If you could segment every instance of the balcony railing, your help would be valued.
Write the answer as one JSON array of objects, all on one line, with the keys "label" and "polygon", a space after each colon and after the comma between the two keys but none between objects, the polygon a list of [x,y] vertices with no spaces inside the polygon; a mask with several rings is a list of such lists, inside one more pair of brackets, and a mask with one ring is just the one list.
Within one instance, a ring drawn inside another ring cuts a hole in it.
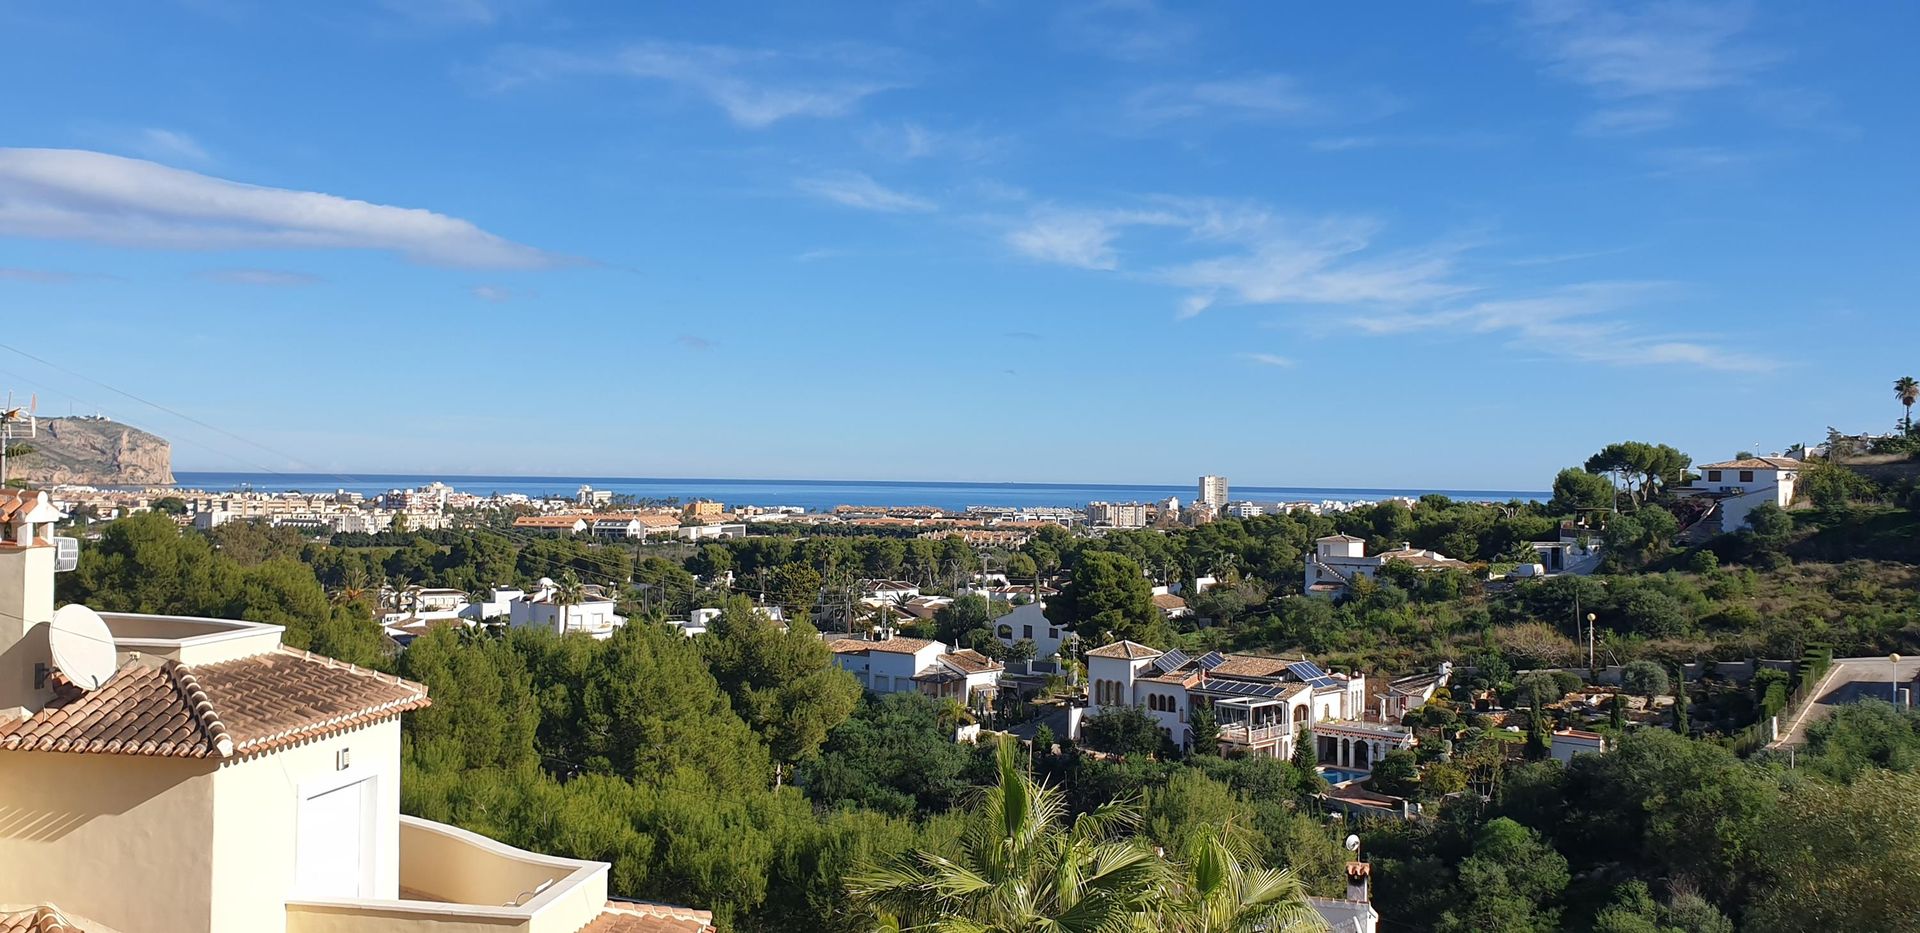
[{"label": "balcony railing", "polygon": [[507,933],[575,933],[599,915],[607,904],[607,864],[549,856],[517,849],[480,835],[432,821],[402,815],[400,825],[399,899],[308,899],[287,901],[287,932],[293,933],[476,933],[483,930]]},{"label": "balcony railing", "polygon": [[1291,730],[1285,725],[1275,723],[1251,726],[1231,724],[1221,726],[1219,736],[1220,740],[1245,745],[1262,744],[1278,740],[1290,734]]}]

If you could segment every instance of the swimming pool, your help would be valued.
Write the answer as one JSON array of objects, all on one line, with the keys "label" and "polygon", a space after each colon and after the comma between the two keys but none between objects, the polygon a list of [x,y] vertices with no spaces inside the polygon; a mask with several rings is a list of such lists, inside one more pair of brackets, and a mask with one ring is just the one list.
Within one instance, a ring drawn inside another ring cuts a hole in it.
[{"label": "swimming pool", "polygon": [[1370,772],[1334,767],[1322,766],[1317,769],[1324,779],[1331,784],[1339,784],[1359,780],[1363,780],[1370,777]]}]

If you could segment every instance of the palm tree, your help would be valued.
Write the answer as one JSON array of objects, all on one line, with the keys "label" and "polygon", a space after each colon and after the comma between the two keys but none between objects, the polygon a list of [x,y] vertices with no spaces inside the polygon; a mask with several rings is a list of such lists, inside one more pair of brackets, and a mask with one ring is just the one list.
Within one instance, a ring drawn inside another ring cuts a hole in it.
[{"label": "palm tree", "polygon": [[1111,803],[1067,821],[1067,804],[1059,788],[1040,785],[1020,767],[1013,743],[1002,741],[997,750],[999,783],[988,788],[954,859],[930,852],[914,852],[889,865],[864,871],[848,880],[853,898],[883,913],[898,929],[944,933],[1023,933],[1040,930],[1067,932],[1144,929],[1156,896],[1165,890],[1165,867],[1152,851],[1134,839],[1116,837],[1116,831],[1137,821],[1138,813],[1130,804]]},{"label": "palm tree", "polygon": [[1327,930],[1326,924],[1306,899],[1306,885],[1290,870],[1260,866],[1243,839],[1230,828],[1208,823],[1191,839],[1169,895],[1159,900],[1161,911],[1154,928],[1175,933],[1301,933]]},{"label": "palm tree", "polygon": [[1905,408],[1905,426],[1908,433],[1913,432],[1912,409],[1916,402],[1920,402],[1920,382],[1911,376],[1904,376],[1896,380],[1894,387],[1897,396]]},{"label": "palm tree", "polygon": [[566,570],[550,595],[550,601],[556,608],[555,624],[557,633],[563,635],[567,632],[570,607],[581,605],[586,600],[586,590],[572,570]]}]

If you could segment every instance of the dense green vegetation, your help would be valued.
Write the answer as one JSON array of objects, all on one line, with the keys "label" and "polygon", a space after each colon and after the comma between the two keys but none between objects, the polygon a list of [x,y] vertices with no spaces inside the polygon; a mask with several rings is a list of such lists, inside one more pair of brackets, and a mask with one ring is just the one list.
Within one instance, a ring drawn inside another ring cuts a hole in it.
[{"label": "dense green vegetation", "polygon": [[[202,535],[151,513],[100,526],[77,572],[60,576],[60,597],[111,610],[242,617],[287,626],[286,643],[401,673],[430,685],[435,705],[410,716],[405,733],[405,809],[532,848],[611,861],[615,893],[711,907],[729,930],[866,930],[900,903],[850,878],[934,854],[964,858],[1008,773],[990,751],[948,741],[968,711],[914,697],[866,698],[829,660],[810,620],[834,631],[870,623],[848,592],[856,578],[897,576],[942,593],[981,568],[1059,587],[1047,613],[1093,645],[1119,636],[1161,646],[1311,653],[1337,668],[1389,676],[1456,662],[1456,693],[1409,715],[1423,745],[1380,762],[1373,787],[1423,803],[1425,819],[1364,826],[1379,905],[1395,929],[1677,931],[1804,928],[1915,929],[1914,872],[1920,869],[1920,717],[1884,705],[1852,707],[1815,731],[1793,767],[1766,754],[1738,758],[1736,734],[1787,701],[1788,675],[1765,671],[1750,684],[1694,683],[1681,712],[1627,716],[1622,701],[1602,728],[1627,734],[1614,755],[1542,762],[1546,730],[1567,715],[1547,705],[1579,684],[1586,660],[1584,617],[1592,613],[1598,663],[1626,663],[1629,695],[1668,694],[1681,664],[1710,660],[1920,652],[1920,498],[1895,475],[1821,464],[1806,473],[1810,508],[1761,511],[1753,527],[1687,548],[1674,545],[1670,491],[1686,468],[1669,447],[1618,444],[1557,478],[1552,503],[1393,502],[1331,516],[1275,515],[1177,530],[1079,536],[1048,527],[1020,548],[976,552],[957,539],[787,533],[689,547],[606,545],[504,528],[307,540],[296,532],[235,523]],[[1179,876],[1218,843],[1250,871],[1284,868],[1315,894],[1342,890],[1343,832],[1322,814],[1312,762],[1220,759],[1205,741],[1183,758],[1142,715],[1118,713],[1088,721],[1084,750],[1044,731],[1020,767],[1057,790],[1059,826],[1115,804],[1133,815],[1107,842],[1167,851],[1151,882],[1162,891],[1193,891]],[[419,585],[479,590],[545,576],[609,588],[635,622],[605,642],[534,631],[438,631],[398,653],[372,621]],[[1396,563],[1339,602],[1299,595],[1302,561],[1316,537],[1337,532],[1366,538],[1370,551],[1411,544],[1472,562],[1472,569],[1420,572]],[[1603,573],[1488,586],[1485,573],[1526,559],[1576,514],[1608,548]],[[987,632],[1004,605],[966,596],[909,632],[1003,653]],[[1149,586],[1207,576],[1223,584],[1191,598],[1194,618],[1169,622],[1152,607]],[[651,623],[704,605],[725,610],[700,640]],[[1468,690],[1485,690],[1517,712],[1510,733],[1463,702]],[[758,599],[790,612],[784,632],[753,608]]]}]

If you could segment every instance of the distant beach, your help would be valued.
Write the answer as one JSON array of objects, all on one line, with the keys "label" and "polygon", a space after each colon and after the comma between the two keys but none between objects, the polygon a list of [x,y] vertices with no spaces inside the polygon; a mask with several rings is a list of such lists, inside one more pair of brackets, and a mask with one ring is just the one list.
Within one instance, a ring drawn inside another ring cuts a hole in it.
[{"label": "distant beach", "polygon": [[[571,496],[583,485],[643,499],[686,501],[705,498],[732,504],[802,507],[810,511],[826,511],[840,505],[927,506],[956,511],[972,506],[1084,508],[1089,501],[1158,501],[1174,495],[1185,504],[1195,496],[1195,485],[1142,485],[806,480],[607,477],[603,476],[547,477],[478,475],[266,473],[175,471],[177,487],[221,491],[249,488],[261,492],[342,490],[370,495],[442,481],[460,491],[478,494],[520,493],[532,496]],[[1552,494],[1535,490],[1392,489],[1232,486],[1231,500],[1265,503],[1373,500],[1438,493],[1457,499],[1478,501],[1545,500]]]}]

